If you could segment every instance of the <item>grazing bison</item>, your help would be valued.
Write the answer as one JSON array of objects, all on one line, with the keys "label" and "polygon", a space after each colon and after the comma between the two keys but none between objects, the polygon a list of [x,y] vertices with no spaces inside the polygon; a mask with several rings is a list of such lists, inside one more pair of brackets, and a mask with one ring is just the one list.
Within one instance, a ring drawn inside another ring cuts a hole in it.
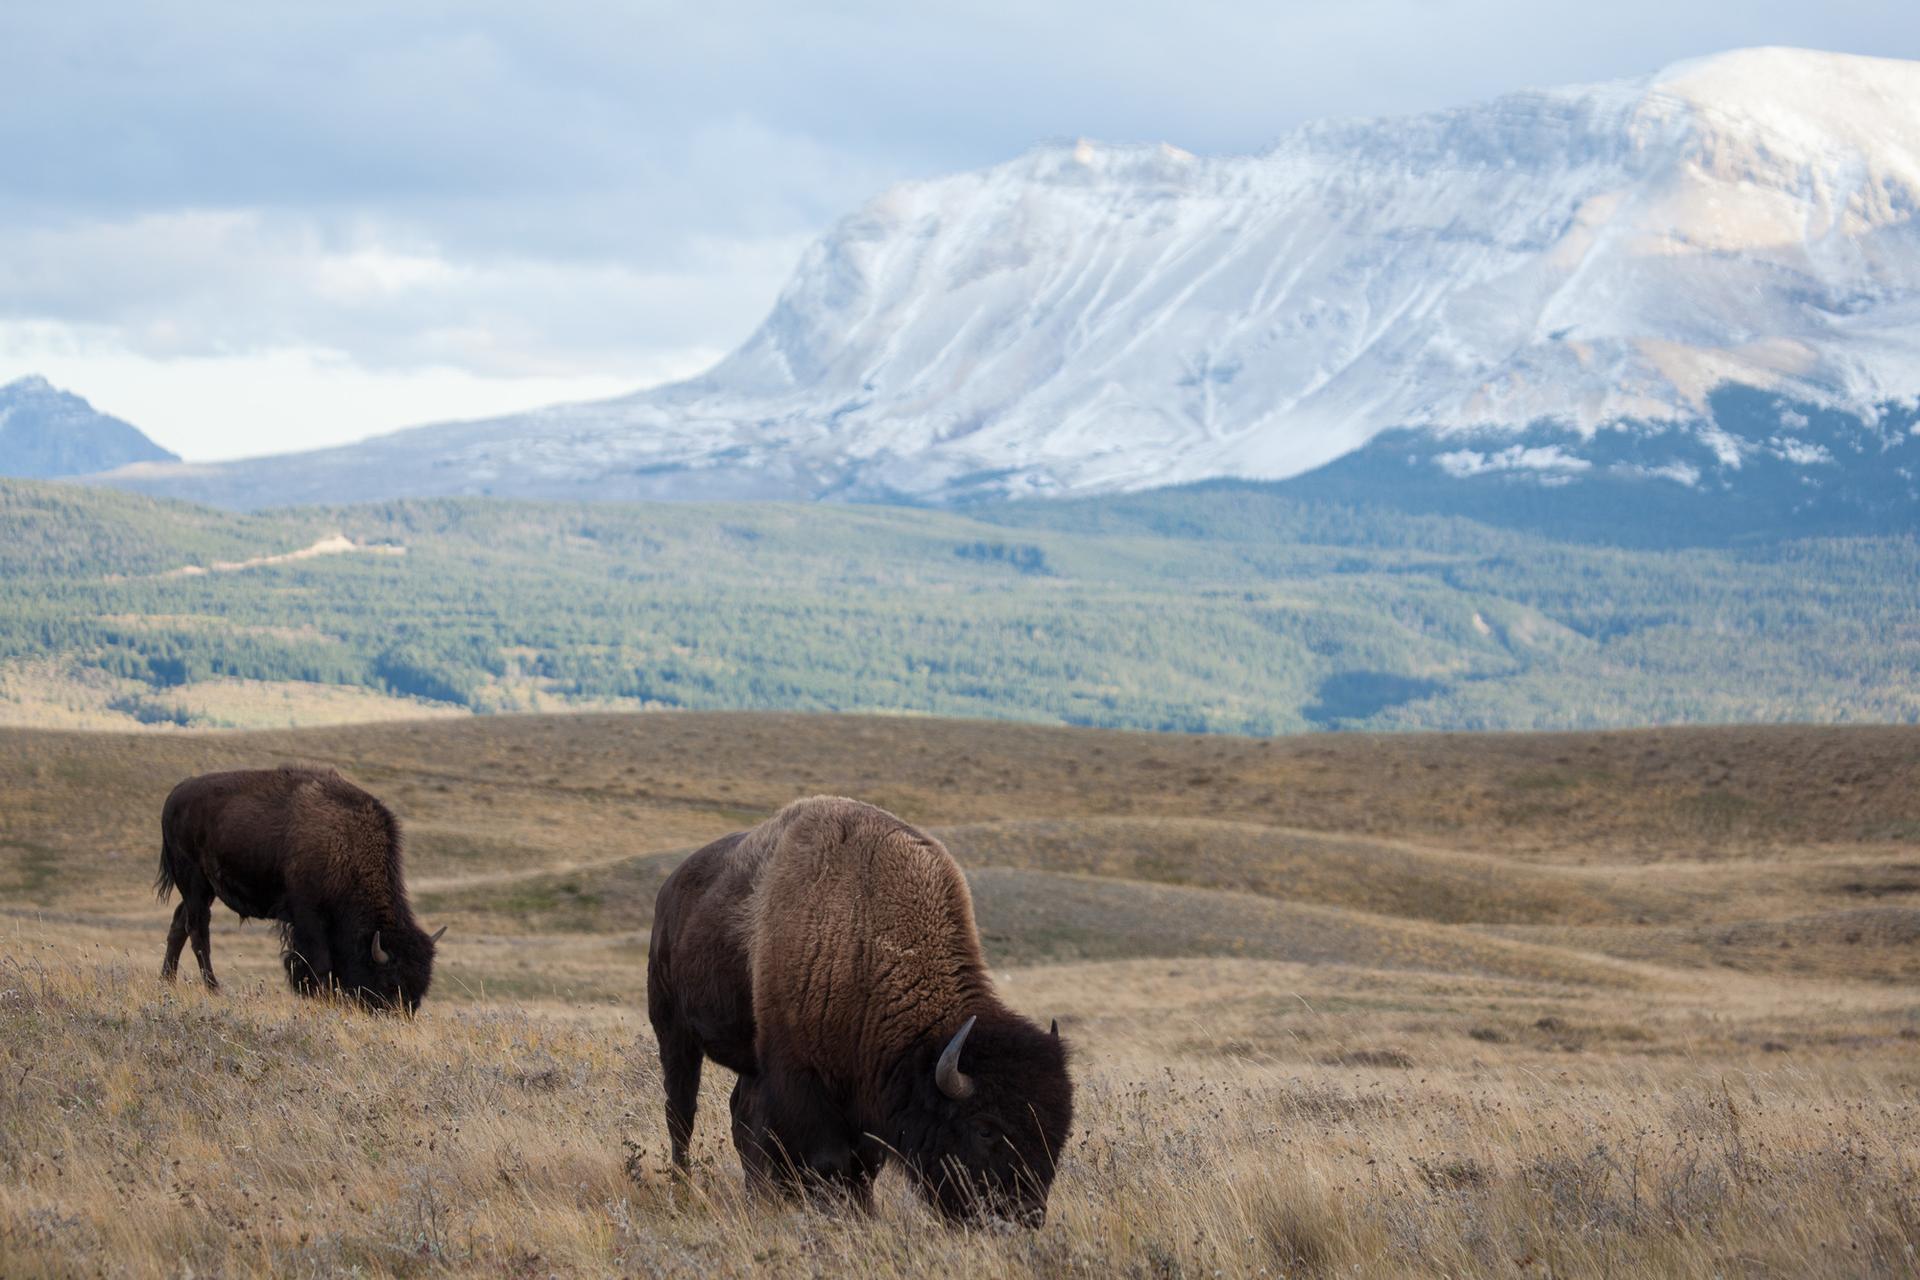
[{"label": "grazing bison", "polygon": [[397,819],[379,800],[331,771],[285,766],[277,769],[213,773],[185,780],[172,790],[163,809],[161,862],[155,889],[163,900],[176,887],[181,896],[168,939],[161,976],[173,979],[183,944],[190,936],[205,985],[216,989],[208,932],[211,903],[216,897],[243,918],[276,919],[281,927],[289,985],[301,993],[341,992],[373,1007],[417,1008],[428,989],[439,932],[429,936],[415,923],[403,883],[401,833]]},{"label": "grazing bison", "polygon": [[1000,1003],[981,955],[968,886],[942,844],[881,809],[847,799],[821,797],[794,802],[762,825],[703,847],[675,870],[659,891],[649,953],[649,1016],[660,1043],[673,1162],[684,1171],[703,1061],[707,1056],[740,1075],[732,1099],[734,1140],[751,1184],[791,1192],[826,1189],[870,1206],[871,1182],[889,1157],[900,1159],[921,1194],[952,1222],[993,1215],[1035,1224],[1042,1220],[1059,1153],[1071,1129],[1072,1089],[1058,1027],[1045,1031]]}]

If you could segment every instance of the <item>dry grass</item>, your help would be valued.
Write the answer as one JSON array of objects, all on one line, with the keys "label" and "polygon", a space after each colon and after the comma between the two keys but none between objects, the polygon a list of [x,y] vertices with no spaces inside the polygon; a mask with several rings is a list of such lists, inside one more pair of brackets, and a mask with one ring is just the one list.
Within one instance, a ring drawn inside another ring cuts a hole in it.
[{"label": "dry grass", "polygon": [[[1708,1274],[1911,1274],[1920,1233],[1920,1080],[1884,1010],[1855,1012],[1881,1028],[1882,1047],[1842,1059],[1773,1054],[1566,1053],[1550,1037],[1492,1047],[1449,1026],[1379,1011],[1301,1013],[1304,1037],[1270,1055],[1250,1054],[1239,1036],[1209,1041],[1205,1002],[1234,1003],[1235,980],[1315,976],[1198,968],[1186,984],[1112,971],[1090,976],[1137,991],[1131,1006],[1116,1011],[1075,999],[1073,974],[1015,975],[1015,992],[1043,985],[1080,1045],[1083,1120],[1046,1228],[1036,1234],[958,1234],[936,1224],[891,1180],[875,1224],[745,1204],[718,1125],[706,1125],[694,1188],[677,1193],[667,1177],[650,1045],[630,1012],[596,1016],[547,1008],[444,1004],[411,1023],[307,1004],[260,980],[219,997],[163,986],[115,951],[16,936],[0,975],[0,1076],[10,1121],[0,1139],[0,1273],[33,1274],[737,1274],[758,1268],[812,1275]],[[1186,1004],[1184,1049],[1160,1045],[1145,1024],[1166,1022],[1176,993]],[[1479,992],[1511,1022],[1536,992]],[[1354,1048],[1372,1032],[1392,1037],[1393,1051]],[[706,1104],[725,1107],[717,1080]]]},{"label": "dry grass", "polygon": [[[272,735],[0,734],[0,1275],[1058,1275],[1913,1275],[1920,1262],[1920,1003],[1912,987],[1920,888],[1912,821],[1920,733],[1810,730],[1255,743],[904,721],[676,716],[396,725]],[[692,1187],[671,1185],[644,999],[644,944],[652,888],[685,848],[817,788],[865,794],[942,828],[973,872],[983,927],[1007,998],[1037,1017],[1058,1016],[1076,1048],[1083,1111],[1044,1230],[966,1234],[938,1226],[891,1177],[874,1222],[745,1203],[724,1131],[726,1073],[711,1071]],[[333,760],[391,800],[411,824],[417,896],[453,932],[425,1012],[410,1022],[296,1000],[280,986],[271,931],[215,919],[223,995],[155,979],[167,913],[148,894],[159,796],[185,772],[285,758]],[[1697,767],[1784,819],[1730,821],[1686,799]],[[1545,778],[1595,754],[1602,763],[1572,784]]]},{"label": "dry grass", "polygon": [[[145,682],[122,678],[82,664],[52,659],[0,662],[0,721],[8,725],[64,729],[176,732],[186,722],[202,728],[267,729],[317,723],[342,725],[468,715],[464,708],[408,697],[392,696],[361,687],[304,682],[216,678],[155,690]],[[293,628],[232,628],[304,638]]]}]

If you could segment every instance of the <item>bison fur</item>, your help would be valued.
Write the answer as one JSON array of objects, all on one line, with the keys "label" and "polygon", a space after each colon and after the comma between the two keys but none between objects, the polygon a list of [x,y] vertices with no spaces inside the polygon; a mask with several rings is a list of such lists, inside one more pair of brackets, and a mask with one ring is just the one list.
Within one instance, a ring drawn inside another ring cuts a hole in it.
[{"label": "bison fur", "polygon": [[959,867],[940,842],[879,808],[839,797],[797,801],[754,829],[725,837],[691,855],[664,883],[658,895],[649,954],[649,1015],[659,1041],[673,1160],[684,1171],[702,1065],[708,1057],[739,1075],[732,1101],[734,1139],[751,1185],[785,1192],[826,1191],[869,1205],[872,1180],[889,1160],[899,1160],[924,1198],[951,1222],[993,1217],[1039,1222],[1073,1117],[1068,1055],[1056,1029],[1044,1030],[1000,1002],[983,961],[969,890]]},{"label": "bison fur", "polygon": [[282,929],[284,969],[292,989],[305,994],[339,993],[370,1007],[415,1011],[429,990],[438,934],[428,935],[413,917],[404,885],[401,826],[384,804],[334,771],[285,766],[277,769],[213,773],[190,778],[174,788],[163,806],[161,863],[155,887],[163,900],[176,888],[180,896],[167,943],[161,976],[173,979],[182,947],[190,937],[205,985],[216,989],[208,932],[212,903],[216,898],[243,918],[274,919]]}]

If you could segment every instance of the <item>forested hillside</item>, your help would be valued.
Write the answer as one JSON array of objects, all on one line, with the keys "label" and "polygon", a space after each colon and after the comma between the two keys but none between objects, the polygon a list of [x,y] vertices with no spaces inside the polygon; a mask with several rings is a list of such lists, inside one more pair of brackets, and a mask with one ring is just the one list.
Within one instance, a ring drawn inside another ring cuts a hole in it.
[{"label": "forested hillside", "polygon": [[985,508],[968,516],[907,508],[781,505],[578,505],[442,499],[240,516],[120,494],[29,482],[2,482],[0,498],[0,722],[52,724],[250,724],[608,706],[892,711],[1166,729],[1280,733],[1316,728],[1518,728],[1795,719],[1912,721],[1920,714],[1920,545],[1911,539],[1802,541],[1735,549],[1652,552],[1573,546],[1457,520],[1300,503],[1254,489],[1194,489],[1076,503]]}]

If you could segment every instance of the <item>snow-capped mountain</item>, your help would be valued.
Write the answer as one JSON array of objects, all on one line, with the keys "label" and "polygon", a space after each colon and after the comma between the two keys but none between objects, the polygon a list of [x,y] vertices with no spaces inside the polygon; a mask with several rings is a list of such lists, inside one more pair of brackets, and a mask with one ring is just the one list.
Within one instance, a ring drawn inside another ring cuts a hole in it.
[{"label": "snow-capped mountain", "polygon": [[158,446],[133,426],[116,417],[98,412],[83,398],[55,387],[44,378],[33,374],[0,386],[0,475],[27,477],[60,477],[80,475],[136,462],[177,460],[177,456]]},{"label": "snow-capped mountain", "polygon": [[[441,493],[614,497],[899,497],[923,501],[1124,491],[1221,476],[1279,480],[1323,467],[1390,431],[1421,433],[1433,475],[1578,476],[1583,446],[1617,429],[1681,438],[1738,472],[1752,436],[1715,423],[1715,388],[1752,388],[1803,418],[1809,407],[1874,424],[1920,389],[1920,63],[1765,48],[1687,62],[1642,80],[1525,93],[1433,115],[1307,126],[1258,155],[1204,158],[1167,146],[1049,145],[999,167],[896,187],[842,221],[809,250],[770,315],[742,347],[701,378],[623,398],[488,421],[419,428],[347,448],[236,464],[137,468],[112,482],[236,505]],[[1499,447],[1500,434],[1545,429],[1566,466]],[[1648,477],[1683,488],[1701,479],[1655,458],[1634,463]]]}]

